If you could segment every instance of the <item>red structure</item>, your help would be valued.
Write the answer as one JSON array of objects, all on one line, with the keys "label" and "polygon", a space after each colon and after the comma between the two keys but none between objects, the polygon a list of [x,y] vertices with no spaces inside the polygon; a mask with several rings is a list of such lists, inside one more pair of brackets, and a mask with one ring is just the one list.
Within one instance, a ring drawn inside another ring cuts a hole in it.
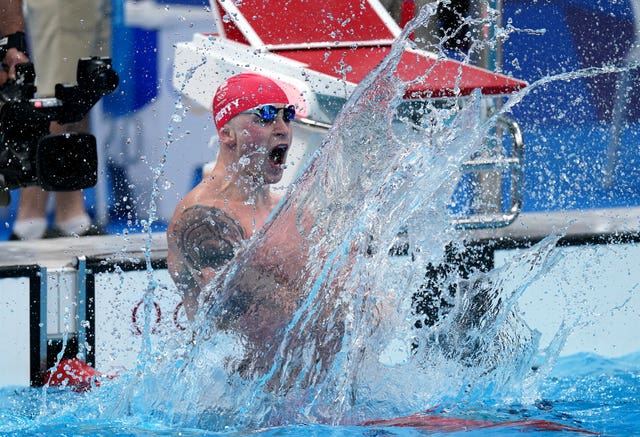
[{"label": "red structure", "polygon": [[[240,6],[228,1],[217,1],[217,21],[220,37],[256,48],[302,63],[306,68],[327,76],[357,84],[390,53],[392,44],[400,33],[400,29],[381,4],[376,0],[343,1],[286,0],[278,3],[277,9],[269,2],[241,2]],[[509,77],[449,59],[443,59],[427,52],[407,49],[403,54],[397,70],[398,77],[404,81],[417,81],[408,88],[405,98],[414,99],[466,95],[475,89],[480,89],[485,95],[508,94],[524,87],[526,83]],[[403,22],[413,18],[415,5],[413,1],[405,1],[403,5]],[[336,66],[349,66],[342,69]]]}]

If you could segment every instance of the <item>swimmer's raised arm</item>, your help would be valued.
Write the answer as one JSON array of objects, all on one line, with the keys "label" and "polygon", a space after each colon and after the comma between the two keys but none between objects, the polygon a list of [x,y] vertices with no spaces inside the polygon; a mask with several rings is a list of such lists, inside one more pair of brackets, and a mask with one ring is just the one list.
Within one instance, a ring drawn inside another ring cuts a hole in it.
[{"label": "swimmer's raised arm", "polygon": [[183,292],[185,309],[190,319],[196,314],[198,293],[212,281],[217,271],[233,258],[241,242],[246,239],[242,226],[225,212],[217,207],[198,205],[194,205],[183,210],[178,217],[174,218],[168,231],[170,248],[167,261],[169,271],[179,289]]}]

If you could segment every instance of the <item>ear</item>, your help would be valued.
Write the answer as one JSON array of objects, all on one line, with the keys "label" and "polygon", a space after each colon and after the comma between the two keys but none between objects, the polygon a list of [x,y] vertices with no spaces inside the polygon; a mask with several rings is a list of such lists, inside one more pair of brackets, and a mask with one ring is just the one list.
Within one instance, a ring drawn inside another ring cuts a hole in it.
[{"label": "ear", "polygon": [[236,141],[236,134],[234,130],[231,126],[227,123],[220,129],[218,133],[220,145],[225,145],[231,148],[235,147]]}]

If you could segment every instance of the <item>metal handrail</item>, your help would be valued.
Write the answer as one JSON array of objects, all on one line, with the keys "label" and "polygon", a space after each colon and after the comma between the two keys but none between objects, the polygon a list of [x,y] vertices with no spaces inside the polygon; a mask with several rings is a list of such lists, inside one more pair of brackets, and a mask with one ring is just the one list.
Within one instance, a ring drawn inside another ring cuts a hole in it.
[{"label": "metal handrail", "polygon": [[517,122],[505,116],[496,118],[496,128],[500,127],[505,128],[509,131],[513,145],[511,156],[495,158],[480,158],[465,162],[461,168],[463,172],[470,173],[490,170],[510,170],[511,182],[510,205],[507,211],[502,213],[480,214],[474,214],[467,217],[453,220],[453,225],[458,229],[475,229],[505,227],[511,224],[518,216],[521,210],[523,201],[522,179],[523,173],[524,142],[522,132]]}]

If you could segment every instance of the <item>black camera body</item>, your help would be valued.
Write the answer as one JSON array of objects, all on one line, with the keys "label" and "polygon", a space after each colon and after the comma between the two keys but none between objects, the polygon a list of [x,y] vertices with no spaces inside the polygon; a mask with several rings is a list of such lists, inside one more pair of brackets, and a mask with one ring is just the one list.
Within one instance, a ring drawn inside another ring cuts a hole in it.
[{"label": "black camera body", "polygon": [[96,141],[94,136],[86,133],[69,133],[49,135],[49,126],[52,121],[64,124],[80,121],[102,97],[112,92],[117,88],[119,80],[117,73],[112,69],[110,58],[100,57],[79,59],[77,70],[77,85],[56,84],[54,98],[35,99],[35,72],[31,63],[16,65],[16,79],[0,87],[0,206],[7,206],[10,201],[9,190],[24,186],[37,185],[48,191],[72,191],[96,185],[98,166]]}]

